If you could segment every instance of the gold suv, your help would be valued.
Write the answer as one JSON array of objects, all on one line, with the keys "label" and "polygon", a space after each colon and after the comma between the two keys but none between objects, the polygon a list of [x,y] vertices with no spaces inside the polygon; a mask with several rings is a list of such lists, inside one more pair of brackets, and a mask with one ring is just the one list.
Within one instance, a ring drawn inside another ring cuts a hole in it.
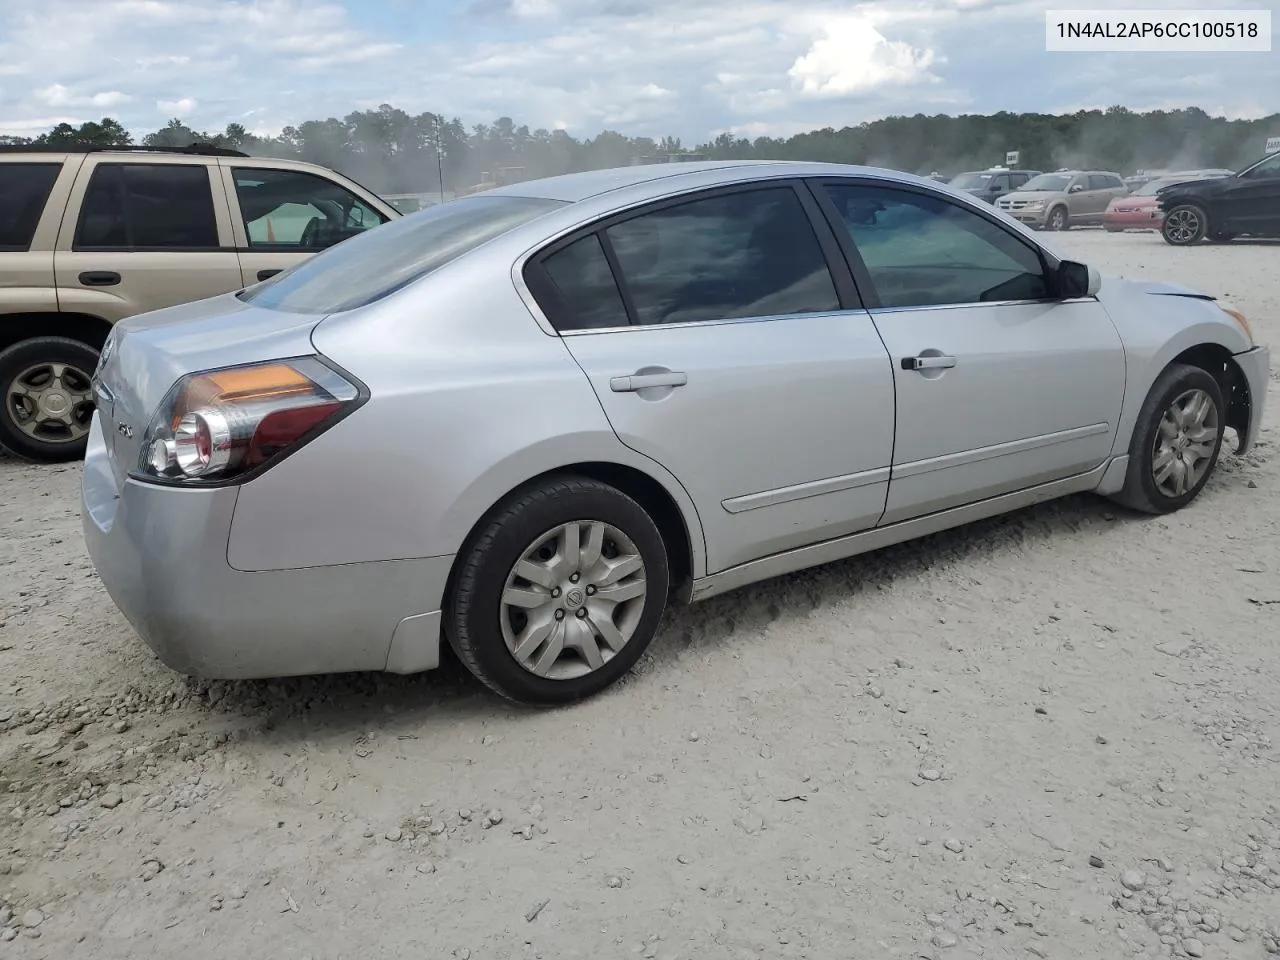
[{"label": "gold suv", "polygon": [[236,151],[196,145],[177,149],[0,147],[0,445],[23,457],[52,463],[82,457],[94,405],[90,379],[110,326],[127,316],[233,291],[260,281],[348,237],[401,215],[390,205],[351,180],[325,168],[296,161],[252,157]]}]

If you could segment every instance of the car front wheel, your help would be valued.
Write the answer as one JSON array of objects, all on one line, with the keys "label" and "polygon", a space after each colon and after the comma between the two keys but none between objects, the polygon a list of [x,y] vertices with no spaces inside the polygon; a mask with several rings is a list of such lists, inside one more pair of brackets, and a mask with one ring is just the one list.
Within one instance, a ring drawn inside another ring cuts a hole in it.
[{"label": "car front wheel", "polygon": [[1162,228],[1162,235],[1167,243],[1178,246],[1195,244],[1205,238],[1208,231],[1208,216],[1203,209],[1193,204],[1184,204],[1175,207],[1169,211],[1165,217]]},{"label": "car front wheel", "polygon": [[1055,231],[1063,231],[1068,229],[1069,223],[1067,208],[1059,206],[1051,210],[1046,221],[1046,226],[1048,230]]},{"label": "car front wheel", "polygon": [[1156,514],[1168,513],[1188,505],[1199,495],[1217,463],[1225,429],[1225,407],[1221,387],[1214,377],[1201,368],[1175,363],[1164,371],[1153,386],[1139,414],[1130,447],[1128,471],[1124,488],[1114,499],[1135,510]]},{"label": "car front wheel", "polygon": [[99,354],[91,347],[78,341],[61,337],[36,337],[17,343],[0,353],[0,445],[21,457],[38,462],[60,462],[83,458],[94,408],[91,380]]},{"label": "car front wheel", "polygon": [[445,628],[451,643],[470,672],[496,692],[519,703],[554,704],[575,701],[602,691],[629,671],[652,642],[668,598],[669,572],[665,543],[656,524],[635,500],[613,487],[584,477],[566,476],[544,480],[513,495],[492,513],[464,550],[446,610]]}]

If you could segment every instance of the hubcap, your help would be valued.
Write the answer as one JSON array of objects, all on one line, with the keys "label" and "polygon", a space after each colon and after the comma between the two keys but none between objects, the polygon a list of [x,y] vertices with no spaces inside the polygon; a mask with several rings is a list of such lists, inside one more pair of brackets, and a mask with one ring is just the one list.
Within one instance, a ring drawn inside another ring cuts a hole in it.
[{"label": "hubcap", "polygon": [[1201,482],[1210,466],[1219,430],[1217,406],[1211,396],[1203,390],[1191,389],[1176,398],[1161,418],[1155,441],[1152,462],[1152,475],[1157,489],[1166,496],[1178,499]]},{"label": "hubcap", "polygon": [[1193,240],[1199,232],[1201,227],[1201,221],[1199,216],[1195,211],[1186,209],[1172,211],[1166,219],[1165,232],[1169,237],[1177,242],[1185,243]]},{"label": "hubcap", "polygon": [[10,419],[23,433],[40,442],[58,444],[76,442],[88,434],[93,411],[93,398],[89,375],[75,366],[63,363],[42,363],[27,368],[10,382],[5,392],[6,411]]},{"label": "hubcap", "polygon": [[1051,215],[1050,223],[1052,229],[1057,230],[1061,229],[1066,219],[1065,214],[1062,210],[1055,210]]},{"label": "hubcap", "polygon": [[560,525],[536,540],[522,555],[508,575],[501,598],[500,626],[508,649],[521,668],[547,679],[564,680],[584,676],[604,666],[631,640],[644,612],[647,593],[644,562],[637,547],[621,530],[603,522],[581,520]]}]

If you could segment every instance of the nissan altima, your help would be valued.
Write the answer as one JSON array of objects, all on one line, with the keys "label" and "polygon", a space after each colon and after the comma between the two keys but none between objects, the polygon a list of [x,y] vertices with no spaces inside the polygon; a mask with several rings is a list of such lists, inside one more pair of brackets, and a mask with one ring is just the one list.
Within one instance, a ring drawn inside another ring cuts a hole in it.
[{"label": "nissan altima", "polygon": [[430,208],[348,240],[273,278],[235,293],[135,317],[118,324],[102,352],[82,487],[86,543],[108,593],[157,656],[178,671],[216,679],[373,670],[409,673],[436,668],[444,642],[492,690],[518,701],[551,704],[595,694],[625,675],[650,644],[670,600],[691,601],[1063,495],[1090,490],[1147,513],[1169,513],[1195,501],[1213,472],[1228,428],[1238,455],[1255,442],[1269,373],[1269,354],[1233,307],[1180,285],[1104,278],[1095,267],[1063,258],[1012,218],[946,185],[885,170],[808,163],[724,162],[629,167],[519,183]]}]

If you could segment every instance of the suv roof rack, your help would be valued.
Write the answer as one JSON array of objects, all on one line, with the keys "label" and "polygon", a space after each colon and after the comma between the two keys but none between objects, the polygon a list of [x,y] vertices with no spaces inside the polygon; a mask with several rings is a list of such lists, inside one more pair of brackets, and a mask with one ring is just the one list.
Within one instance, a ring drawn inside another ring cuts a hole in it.
[{"label": "suv roof rack", "polygon": [[111,146],[83,143],[85,144],[38,144],[0,145],[0,153],[59,153],[132,152],[141,152],[230,157],[249,157],[248,153],[205,143],[193,143],[185,147]]}]

